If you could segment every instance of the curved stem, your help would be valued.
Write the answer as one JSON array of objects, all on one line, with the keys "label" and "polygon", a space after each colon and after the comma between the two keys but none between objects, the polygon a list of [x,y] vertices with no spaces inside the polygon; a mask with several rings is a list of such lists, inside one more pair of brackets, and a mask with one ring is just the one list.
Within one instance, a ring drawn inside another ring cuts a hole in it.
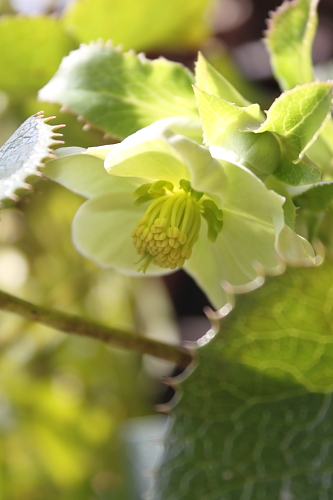
[{"label": "curved stem", "polygon": [[136,332],[109,327],[90,321],[78,316],[71,315],[66,313],[36,305],[16,297],[0,290],[0,309],[18,314],[31,321],[35,321],[59,330],[69,333],[93,338],[109,344],[135,350],[141,353],[149,354],[162,359],[176,363],[180,367],[184,368],[190,364],[192,357],[188,349],[178,346],[170,345],[144,336]]}]

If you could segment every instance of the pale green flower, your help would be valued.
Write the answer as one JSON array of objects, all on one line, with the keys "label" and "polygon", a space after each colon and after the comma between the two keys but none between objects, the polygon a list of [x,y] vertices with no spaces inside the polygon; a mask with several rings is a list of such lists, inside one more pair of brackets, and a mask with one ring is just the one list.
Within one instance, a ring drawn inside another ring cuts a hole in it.
[{"label": "pale green flower", "polygon": [[311,245],[285,225],[283,207],[285,199],[270,189],[247,168],[213,158],[208,149],[185,136],[174,132],[175,126],[169,121],[162,120],[133,134],[119,144],[84,150],[77,148],[60,149],[59,159],[47,165],[45,174],[89,199],[78,210],[73,222],[73,240],[77,250],[103,267],[113,267],[123,273],[138,276],[167,274],[182,266],[194,278],[216,308],[222,307],[227,299],[225,288],[247,285],[257,278],[258,265],[269,271],[279,267],[280,258],[291,264],[314,265],[315,257]]}]

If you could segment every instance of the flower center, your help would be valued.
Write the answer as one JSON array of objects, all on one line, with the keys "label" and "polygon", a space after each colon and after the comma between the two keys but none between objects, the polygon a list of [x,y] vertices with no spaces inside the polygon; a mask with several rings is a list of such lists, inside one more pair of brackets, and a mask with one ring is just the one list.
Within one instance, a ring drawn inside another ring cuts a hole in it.
[{"label": "flower center", "polygon": [[214,202],[209,199],[201,199],[205,195],[192,189],[189,182],[185,180],[180,180],[180,188],[177,192],[173,192],[173,185],[166,181],[159,181],[141,186],[134,194],[137,198],[136,204],[140,204],[149,200],[154,200],[148,208],[132,232],[133,243],[138,253],[143,257],[138,261],[143,263],[138,270],[145,273],[150,263],[157,265],[163,268],[174,269],[182,267],[187,259],[192,255],[192,249],[198,238],[201,225],[201,215],[206,219],[209,227],[208,234],[209,239],[215,241],[217,235],[222,229],[222,211],[218,209]]}]

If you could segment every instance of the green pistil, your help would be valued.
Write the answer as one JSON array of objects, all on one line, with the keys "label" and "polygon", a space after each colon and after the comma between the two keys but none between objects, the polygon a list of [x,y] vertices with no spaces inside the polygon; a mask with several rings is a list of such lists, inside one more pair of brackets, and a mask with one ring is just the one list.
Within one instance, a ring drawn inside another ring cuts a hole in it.
[{"label": "green pistil", "polygon": [[191,188],[189,181],[185,180],[180,180],[180,190],[174,193],[174,187],[170,182],[162,180],[156,182],[142,185],[133,194],[137,196],[136,205],[153,199],[145,214],[139,221],[132,233],[133,242],[138,253],[142,256],[138,263],[143,263],[138,270],[145,273],[151,262],[163,268],[174,269],[182,267],[186,260],[190,258],[193,247],[198,239],[201,223],[201,215],[205,218],[208,224],[208,238],[214,242],[218,234],[222,229],[222,212],[211,199],[202,199],[204,193],[197,192]]}]

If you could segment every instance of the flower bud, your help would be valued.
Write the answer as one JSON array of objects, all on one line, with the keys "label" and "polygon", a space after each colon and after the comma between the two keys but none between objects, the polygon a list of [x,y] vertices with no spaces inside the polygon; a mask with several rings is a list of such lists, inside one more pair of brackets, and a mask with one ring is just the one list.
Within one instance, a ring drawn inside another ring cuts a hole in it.
[{"label": "flower bud", "polygon": [[240,157],[239,161],[259,177],[266,176],[273,173],[277,168],[281,160],[281,151],[279,142],[275,135],[269,132],[265,132],[256,134],[252,132],[240,132],[239,134],[235,134],[233,145],[235,151]]}]

